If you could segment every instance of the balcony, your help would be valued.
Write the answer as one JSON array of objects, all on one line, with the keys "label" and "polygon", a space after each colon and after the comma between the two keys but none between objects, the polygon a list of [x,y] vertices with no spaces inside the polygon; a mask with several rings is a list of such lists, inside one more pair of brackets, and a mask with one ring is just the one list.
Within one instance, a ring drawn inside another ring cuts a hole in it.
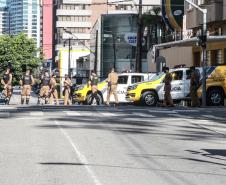
[{"label": "balcony", "polygon": [[72,27],[73,29],[73,27],[82,28],[91,28],[92,25],[91,22],[78,22],[64,21],[57,21],[56,23],[56,27],[63,28],[67,28],[68,26],[68,28]]},{"label": "balcony", "polygon": [[57,12],[57,16],[61,16],[59,15],[64,16],[91,16],[92,12],[91,10],[70,10],[58,9]]},{"label": "balcony", "polygon": [[[210,23],[220,21],[224,20],[223,19],[223,1],[215,1],[208,4],[202,5],[204,6],[202,7],[207,9],[207,22]],[[190,8],[192,9],[187,10],[187,23],[186,21],[187,27],[188,29],[192,29],[198,27],[203,23],[202,18],[203,17],[202,13],[198,10],[194,8]]]},{"label": "balcony", "polygon": [[92,2],[92,0],[63,0],[63,4],[91,4]]}]

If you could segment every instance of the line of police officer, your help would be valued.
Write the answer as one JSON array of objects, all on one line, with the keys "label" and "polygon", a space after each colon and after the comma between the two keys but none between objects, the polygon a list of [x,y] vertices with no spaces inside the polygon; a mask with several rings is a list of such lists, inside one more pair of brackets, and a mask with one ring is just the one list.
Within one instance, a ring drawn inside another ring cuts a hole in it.
[{"label": "line of police officer", "polygon": [[[41,88],[38,96],[38,100],[37,104],[40,104],[42,98],[45,102],[45,104],[49,103],[59,105],[58,93],[57,88],[57,83],[56,76],[55,74],[49,75],[48,71],[45,71],[44,75],[42,75],[40,79],[41,81]],[[19,82],[19,83],[21,87],[21,104],[23,105],[24,103],[29,104],[32,87],[35,83],[33,75],[31,74],[31,70],[27,69],[25,73],[21,78]],[[1,83],[3,87],[3,93],[5,100],[6,104],[9,104],[9,102],[11,98],[13,89],[12,86],[12,81],[13,77],[12,72],[12,67],[8,66],[1,80]],[[63,90],[64,98],[64,105],[71,105],[71,89],[72,83],[68,75],[65,75],[64,86],[64,92]]]}]

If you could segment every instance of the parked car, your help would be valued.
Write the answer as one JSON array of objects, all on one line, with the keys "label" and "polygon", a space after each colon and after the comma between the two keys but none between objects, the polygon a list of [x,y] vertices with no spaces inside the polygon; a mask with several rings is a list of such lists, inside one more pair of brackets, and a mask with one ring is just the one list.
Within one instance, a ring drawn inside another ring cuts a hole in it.
[{"label": "parked car", "polygon": [[[126,99],[129,101],[139,103],[150,106],[155,106],[159,101],[163,101],[164,97],[164,85],[163,81],[165,74],[160,74],[158,79],[153,81],[146,82],[134,84],[128,87],[127,92]],[[226,93],[226,66],[212,66],[207,68],[207,83],[206,87],[207,93],[207,104],[213,106],[224,105],[224,100]],[[171,94],[174,101],[178,102],[184,100],[190,100],[190,84],[191,70],[188,68],[179,68],[170,70],[173,78],[172,83],[172,89]],[[198,90],[198,95],[201,99],[202,91],[202,87],[201,83],[202,79],[202,68],[197,68],[200,74],[200,86]]]},{"label": "parked car", "polygon": [[[127,90],[128,86],[136,83],[139,82],[151,79],[154,75],[154,73],[121,73],[123,74],[119,74],[118,87],[117,91],[119,99],[119,102],[127,102],[126,98],[125,97]],[[77,86],[74,92],[74,100],[79,103],[90,104],[91,98],[91,87],[86,84],[81,85]],[[106,79],[98,84],[98,97],[100,101],[100,104],[106,102],[107,96],[107,84]],[[110,101],[114,100],[112,96]]]}]

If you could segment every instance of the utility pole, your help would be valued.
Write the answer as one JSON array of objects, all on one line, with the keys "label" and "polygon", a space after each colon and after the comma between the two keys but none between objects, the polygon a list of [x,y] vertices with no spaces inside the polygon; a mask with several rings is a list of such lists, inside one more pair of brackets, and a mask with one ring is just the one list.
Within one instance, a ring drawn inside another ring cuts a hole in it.
[{"label": "utility pole", "polygon": [[116,37],[114,33],[112,33],[113,47],[113,51],[114,61],[114,65],[113,66],[116,71],[116,59],[117,61],[116,54]]},{"label": "utility pole", "polygon": [[203,13],[203,22],[201,39],[202,55],[203,56],[202,63],[203,74],[202,75],[202,106],[206,106],[207,105],[206,102],[207,95],[206,90],[206,76],[207,60],[207,52],[206,48],[207,40],[207,9],[200,8],[199,6],[189,0],[183,0],[190,4],[197,9]]},{"label": "utility pole", "polygon": [[143,32],[142,27],[142,0],[139,0],[139,5],[138,20],[137,38],[136,56],[136,72],[141,72],[142,70],[142,35],[143,37],[142,30]]},{"label": "utility pole", "polygon": [[94,55],[95,53],[95,57],[94,70],[96,74],[97,72],[97,65],[98,59],[97,61],[98,53],[98,30],[96,30],[96,37],[95,41],[96,39],[95,43],[96,41],[95,46],[95,52]]},{"label": "utility pole", "polygon": [[68,57],[68,75],[71,79],[71,38],[67,39],[69,40],[69,51],[68,54],[69,52]]}]

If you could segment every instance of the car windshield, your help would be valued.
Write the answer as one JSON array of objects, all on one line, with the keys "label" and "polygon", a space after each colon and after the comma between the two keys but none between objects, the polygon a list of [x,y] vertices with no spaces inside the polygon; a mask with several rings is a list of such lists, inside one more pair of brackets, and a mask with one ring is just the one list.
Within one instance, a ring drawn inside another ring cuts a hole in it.
[{"label": "car windshield", "polygon": [[151,78],[149,81],[154,81],[159,79],[166,73],[162,72],[158,72],[160,73],[157,73],[152,77]]}]

